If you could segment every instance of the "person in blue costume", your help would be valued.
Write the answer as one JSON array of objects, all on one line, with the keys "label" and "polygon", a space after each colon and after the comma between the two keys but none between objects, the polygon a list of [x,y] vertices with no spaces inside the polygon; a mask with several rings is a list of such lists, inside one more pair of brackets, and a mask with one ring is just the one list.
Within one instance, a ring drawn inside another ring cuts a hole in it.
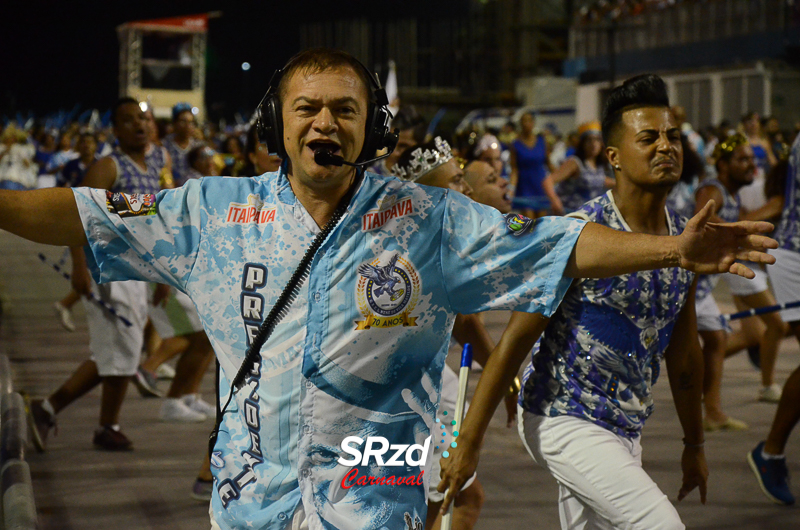
[{"label": "person in blue costume", "polygon": [[[559,484],[559,507],[562,529],[644,528],[655,530],[684,528],[677,511],[641,466],[640,432],[654,405],[652,387],[658,379],[662,357],[666,359],[672,393],[684,433],[683,480],[679,500],[697,487],[705,503],[707,470],[703,447],[702,411],[703,359],[697,335],[694,308],[695,274],[672,265],[652,271],[634,272],[603,279],[584,279],[573,283],[553,317],[514,313],[506,331],[488,361],[460,433],[458,446],[442,464],[443,479],[437,489],[454,491],[476,467],[481,440],[502,391],[517,372],[522,361],[544,331],[525,373],[519,403],[519,431],[524,444],[536,463],[550,472]],[[665,83],[652,74],[631,78],[610,93],[603,115],[603,135],[617,182],[614,189],[582,206],[573,216],[628,234],[687,235],[708,222],[712,212],[709,206],[689,222],[665,206],[667,194],[681,175],[682,151],[680,131],[671,114]],[[453,496],[449,492],[441,509],[445,510]],[[730,271],[740,272],[735,264]]]},{"label": "person in blue costume", "polygon": [[524,216],[532,218],[539,217],[548,213],[563,214],[563,209],[554,188],[553,181],[547,178],[551,170],[549,159],[549,149],[543,135],[534,133],[535,120],[532,114],[524,113],[520,120],[520,133],[513,142],[511,148],[511,168],[510,183],[515,190],[515,198],[529,200],[532,205],[521,208]]},{"label": "person in blue costume", "polygon": [[[625,233],[578,219],[509,217],[449,190],[418,185],[373,174],[347,164],[368,163],[379,149],[393,147],[386,125],[388,101],[374,76],[350,54],[328,49],[308,49],[295,56],[274,79],[260,112],[271,147],[285,155],[281,171],[251,178],[210,177],[189,181],[181,188],[134,196],[84,188],[23,191],[0,190],[0,228],[42,243],[83,247],[97,281],[136,279],[166,283],[191,296],[220,364],[219,403],[232,399],[222,417],[210,460],[215,481],[209,513],[213,529],[393,530],[420,526],[426,517],[427,462],[420,461],[437,413],[443,365],[455,316],[502,308],[552,316],[573,278],[606,276],[677,265],[699,272],[750,271],[732,262],[739,256],[758,262],[772,261],[763,251],[774,243],[758,233],[772,228],[769,224],[710,225],[697,221],[680,236]],[[241,390],[231,387],[268,309],[272,308],[317,234],[341,213],[340,220],[331,224],[291,302],[261,350],[245,366]],[[386,466],[372,456],[355,464],[343,449],[352,437],[404,446],[411,454]]]}]

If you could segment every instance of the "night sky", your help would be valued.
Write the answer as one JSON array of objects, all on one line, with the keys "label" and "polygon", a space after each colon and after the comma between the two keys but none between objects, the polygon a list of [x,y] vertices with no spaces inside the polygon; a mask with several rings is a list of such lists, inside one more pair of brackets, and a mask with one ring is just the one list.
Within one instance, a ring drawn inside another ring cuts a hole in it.
[{"label": "night sky", "polygon": [[[176,16],[222,10],[223,17],[210,21],[208,36],[209,58],[206,86],[206,101],[211,113],[215,109],[230,117],[237,109],[250,108],[257,104],[273,71],[281,66],[299,47],[298,28],[300,23],[331,18],[406,16],[448,16],[454,6],[463,6],[465,2],[377,1],[304,1],[300,0],[223,2],[202,0],[73,2],[11,0],[5,3],[0,24],[0,116],[30,110],[39,116],[79,104],[84,108],[109,108],[118,96],[119,49],[115,27],[127,21]],[[245,89],[241,65],[245,60],[252,65]]]}]

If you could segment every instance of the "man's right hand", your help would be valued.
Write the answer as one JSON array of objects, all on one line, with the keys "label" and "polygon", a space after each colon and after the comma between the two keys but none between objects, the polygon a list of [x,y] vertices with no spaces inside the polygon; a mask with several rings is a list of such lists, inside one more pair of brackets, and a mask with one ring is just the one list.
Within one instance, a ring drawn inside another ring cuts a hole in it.
[{"label": "man's right hand", "polygon": [[88,296],[91,292],[91,278],[88,269],[82,264],[73,268],[71,279],[72,288],[81,296]]}]

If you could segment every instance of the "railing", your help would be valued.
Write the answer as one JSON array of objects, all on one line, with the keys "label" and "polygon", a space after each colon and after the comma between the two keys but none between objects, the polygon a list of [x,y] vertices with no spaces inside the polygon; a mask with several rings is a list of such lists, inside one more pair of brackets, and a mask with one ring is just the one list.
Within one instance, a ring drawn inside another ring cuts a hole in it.
[{"label": "railing", "polygon": [[623,16],[618,19],[584,24],[578,23],[570,29],[569,58],[590,57],[608,55],[612,50],[616,53],[665,47],[698,42],[716,40],[758,33],[776,32],[800,25],[798,19],[799,1],[779,0],[687,0],[661,10],[645,12],[637,15]]},{"label": "railing", "polygon": [[13,392],[9,359],[0,353],[0,500],[0,530],[35,530],[38,526],[29,466],[25,460],[25,451],[28,442],[27,438],[28,430],[24,401],[20,394]]}]

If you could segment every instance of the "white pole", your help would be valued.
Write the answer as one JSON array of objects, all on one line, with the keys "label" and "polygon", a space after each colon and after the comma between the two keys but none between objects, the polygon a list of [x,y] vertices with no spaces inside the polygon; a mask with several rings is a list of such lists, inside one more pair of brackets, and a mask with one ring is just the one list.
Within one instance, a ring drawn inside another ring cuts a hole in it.
[{"label": "white pole", "polygon": [[[472,362],[472,349],[470,344],[466,343],[463,347],[459,377],[459,388],[456,405],[455,418],[454,417],[455,424],[453,428],[454,431],[460,431],[464,413],[469,375]],[[446,514],[442,516],[441,530],[451,530],[453,509],[455,501],[454,496]],[[448,494],[446,490],[445,496]]]}]

